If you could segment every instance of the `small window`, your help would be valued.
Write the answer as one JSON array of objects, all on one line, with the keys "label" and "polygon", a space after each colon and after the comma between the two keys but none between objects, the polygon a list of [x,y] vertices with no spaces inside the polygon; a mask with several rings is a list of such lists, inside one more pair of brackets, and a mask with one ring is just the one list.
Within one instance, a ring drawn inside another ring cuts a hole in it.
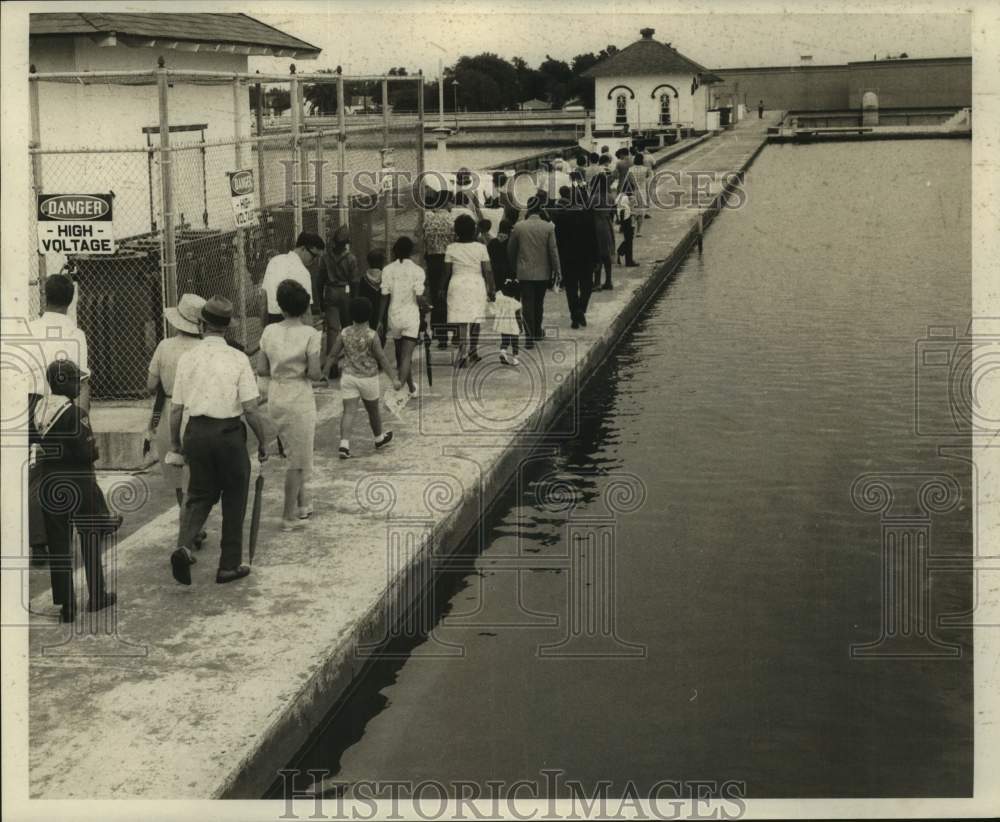
[{"label": "small window", "polygon": [[671,124],[670,99],[669,94],[663,93],[660,97],[660,108],[659,121],[660,125],[667,125]]},{"label": "small window", "polygon": [[625,94],[619,94],[616,99],[616,124],[619,125],[627,123],[627,99]]}]

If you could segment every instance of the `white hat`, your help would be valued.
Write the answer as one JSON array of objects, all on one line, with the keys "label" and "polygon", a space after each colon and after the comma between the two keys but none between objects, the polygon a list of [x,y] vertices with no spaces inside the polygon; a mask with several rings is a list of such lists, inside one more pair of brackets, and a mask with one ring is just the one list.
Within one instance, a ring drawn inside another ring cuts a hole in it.
[{"label": "white hat", "polygon": [[165,308],[164,315],[171,326],[180,331],[192,334],[200,334],[199,321],[202,309],[206,303],[205,299],[195,294],[186,293],[182,295],[176,308]]}]

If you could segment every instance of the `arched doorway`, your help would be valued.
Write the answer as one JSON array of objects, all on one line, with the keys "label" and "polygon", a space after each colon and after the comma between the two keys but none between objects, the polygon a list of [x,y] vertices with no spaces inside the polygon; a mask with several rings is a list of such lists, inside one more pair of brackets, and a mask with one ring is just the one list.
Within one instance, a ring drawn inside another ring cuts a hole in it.
[{"label": "arched doorway", "polygon": [[621,93],[616,98],[616,112],[615,119],[616,125],[621,125],[627,123],[628,119],[627,112],[627,99],[625,94]]},{"label": "arched doorway", "polygon": [[667,93],[660,94],[659,125],[667,125],[671,124],[670,95]]}]

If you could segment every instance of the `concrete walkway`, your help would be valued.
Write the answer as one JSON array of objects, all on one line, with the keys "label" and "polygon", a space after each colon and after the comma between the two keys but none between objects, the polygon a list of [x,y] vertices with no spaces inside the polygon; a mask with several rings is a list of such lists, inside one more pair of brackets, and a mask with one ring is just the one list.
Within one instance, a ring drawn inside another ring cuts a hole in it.
[{"label": "concrete walkway", "polygon": [[[496,343],[487,337],[477,367],[455,373],[449,365],[455,350],[433,351],[434,384],[396,420],[386,417],[397,438],[389,449],[376,453],[362,419],[353,434],[351,461],[337,460],[340,393],[333,387],[317,391],[320,414],[312,488],[316,513],[305,532],[281,534],[282,468],[276,458],[266,468],[261,540],[250,578],[234,585],[216,586],[218,519],[209,521],[210,545],[199,556],[190,589],[172,582],[168,561],[176,534],[176,509],[157,477],[150,482],[147,502],[117,500],[140,510],[128,516],[142,526],[128,529],[106,562],[121,601],[111,624],[61,626],[39,576],[33,581],[30,678],[30,795],[45,798],[163,798],[259,797],[364,665],[363,643],[378,642],[400,608],[412,602],[426,582],[429,556],[449,553],[482,520],[498,489],[509,479],[533,438],[541,437],[666,276],[672,272],[694,242],[692,209],[677,208],[655,212],[636,243],[637,269],[615,268],[615,291],[594,293],[586,330],[570,330],[564,296],[549,294],[546,304],[547,339],[532,352],[523,352],[520,370],[498,365]],[[675,171],[738,171],[752,161],[777,118],[749,119],[666,165]],[[690,188],[684,179],[663,182],[663,191]],[[718,181],[710,188],[713,201],[722,187]]]}]

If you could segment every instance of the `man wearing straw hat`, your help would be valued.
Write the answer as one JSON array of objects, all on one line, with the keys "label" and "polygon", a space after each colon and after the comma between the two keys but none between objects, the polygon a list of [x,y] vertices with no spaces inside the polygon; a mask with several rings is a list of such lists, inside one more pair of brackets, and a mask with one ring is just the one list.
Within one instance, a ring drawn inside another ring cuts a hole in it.
[{"label": "man wearing straw hat", "polygon": [[[175,490],[178,506],[183,506],[185,483],[183,466],[171,465],[164,461],[171,448],[169,401],[172,397],[177,366],[182,355],[198,346],[201,341],[200,321],[202,309],[206,303],[205,298],[190,293],[182,295],[176,307],[165,308],[164,314],[167,321],[177,334],[161,341],[155,350],[148,369],[147,386],[149,393],[156,395],[149,437],[155,444],[162,473],[167,484]],[[168,413],[162,415],[161,410],[166,404]]]},{"label": "man wearing straw hat", "polygon": [[[254,373],[247,355],[228,345],[225,337],[233,312],[232,302],[216,295],[201,308],[199,322],[204,339],[179,359],[174,380],[170,423],[172,452],[166,458],[169,462],[189,465],[190,477],[179,529],[177,548],[171,556],[172,575],[180,584],[191,585],[190,566],[196,563],[191,550],[213,507],[221,498],[222,514],[221,555],[215,582],[226,583],[240,579],[250,574],[250,568],[242,563],[243,526],[249,489],[250,463],[246,448],[246,422],[253,430],[258,442],[258,455],[261,462],[266,461],[264,419],[258,410],[259,393]],[[181,420],[187,412],[188,422],[181,444]]]}]

